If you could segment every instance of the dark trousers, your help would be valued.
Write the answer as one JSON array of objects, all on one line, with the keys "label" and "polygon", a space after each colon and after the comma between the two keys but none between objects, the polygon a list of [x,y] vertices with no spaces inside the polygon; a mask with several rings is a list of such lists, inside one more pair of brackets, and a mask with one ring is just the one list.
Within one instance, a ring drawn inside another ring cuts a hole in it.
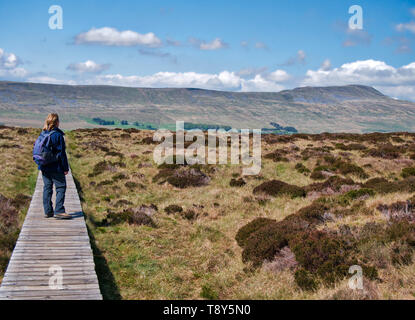
[{"label": "dark trousers", "polygon": [[[47,172],[42,171],[42,175],[44,184],[43,195],[43,201],[44,211],[45,215],[51,214],[54,212],[56,214],[65,213],[64,203],[65,199],[66,185],[66,178],[63,173]],[[56,192],[56,199],[55,210],[53,210],[52,204],[53,184],[55,184]]]}]

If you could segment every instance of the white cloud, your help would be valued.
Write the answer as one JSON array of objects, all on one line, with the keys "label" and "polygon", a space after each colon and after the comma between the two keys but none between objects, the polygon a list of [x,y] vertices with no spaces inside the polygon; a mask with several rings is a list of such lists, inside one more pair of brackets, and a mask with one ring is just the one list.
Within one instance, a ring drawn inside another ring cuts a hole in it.
[{"label": "white cloud", "polygon": [[397,25],[395,27],[397,31],[401,32],[408,31],[415,34],[415,22],[413,21],[406,23],[401,23]]},{"label": "white cloud", "polygon": [[271,73],[267,76],[267,79],[274,82],[284,82],[290,79],[291,77],[286,71],[278,69],[278,70],[275,71]]},{"label": "white cloud", "polygon": [[190,37],[189,42],[196,47],[201,50],[216,50],[225,48],[229,47],[227,46],[229,45],[219,38],[215,38],[214,40],[210,42],[206,42],[196,38],[191,38]]},{"label": "white cloud", "polygon": [[18,78],[22,78],[26,76],[28,72],[23,68],[18,66],[22,63],[21,62],[20,60],[14,53],[10,53],[6,52],[1,48],[0,49],[0,76],[3,77]]},{"label": "white cloud", "polygon": [[247,79],[243,78],[235,72],[223,71],[217,74],[212,74],[189,72],[180,73],[172,72],[159,72],[152,75],[144,76],[125,76],[118,74],[105,75],[97,76],[93,83],[138,87],[154,87],[158,88],[163,87],[188,88],[190,87],[217,90],[244,91],[279,91],[285,89],[283,82],[291,78],[284,70],[277,70],[269,74],[256,74],[253,78]]},{"label": "white cloud", "polygon": [[410,10],[411,14],[415,17],[415,8],[411,8]]},{"label": "white cloud", "polygon": [[5,69],[13,69],[17,67],[20,63],[19,59],[17,57],[14,53],[7,53],[2,49],[0,47],[0,68]]},{"label": "white cloud", "polygon": [[320,67],[321,70],[326,71],[330,70],[332,67],[330,59],[325,59]]},{"label": "white cloud", "polygon": [[336,85],[359,84],[373,86],[384,93],[393,97],[398,97],[408,99],[415,100],[415,62],[398,68],[388,65],[384,61],[369,60],[359,61],[344,64],[340,67],[329,70],[324,70],[320,68],[319,70],[308,70],[304,79],[301,84],[309,86],[323,86]]},{"label": "white cloud", "polygon": [[217,90],[240,91],[266,91],[271,92],[280,91],[293,86],[322,86],[356,84],[373,86],[382,92],[392,97],[415,100],[415,62],[396,68],[387,64],[383,61],[371,60],[357,61],[344,64],[336,68],[332,68],[330,60],[326,59],[318,70],[308,70],[305,76],[300,78],[294,78],[284,70],[279,69],[272,72],[266,72],[266,69],[248,69],[237,72],[223,71],[216,74],[189,72],[160,72],[146,76],[125,76],[120,74],[100,75],[91,80],[91,84],[101,84],[140,87],[173,87],[177,88],[192,87]]},{"label": "white cloud", "polygon": [[75,44],[96,44],[110,46],[134,46],[138,45],[152,47],[157,47],[161,46],[162,42],[154,33],[150,32],[145,34],[141,34],[131,30],[119,31],[117,29],[109,27],[105,27],[101,28],[93,28],[86,32],[78,34],[75,38]]},{"label": "white cloud", "polygon": [[282,85],[278,83],[268,79],[261,75],[256,75],[255,78],[248,80],[243,80],[241,84],[241,90],[239,91],[248,92],[277,92],[285,89],[286,88]]},{"label": "white cloud", "polygon": [[73,63],[68,66],[67,69],[81,73],[99,73],[103,71],[108,69],[110,66],[109,64],[98,64],[95,62],[91,60],[86,60],[88,61],[77,63]]},{"label": "white cloud", "polygon": [[47,76],[34,76],[36,77],[31,77],[27,78],[28,83],[29,82],[38,83],[57,84],[75,85],[77,84],[75,81],[71,80],[65,80],[57,79],[53,77]]}]

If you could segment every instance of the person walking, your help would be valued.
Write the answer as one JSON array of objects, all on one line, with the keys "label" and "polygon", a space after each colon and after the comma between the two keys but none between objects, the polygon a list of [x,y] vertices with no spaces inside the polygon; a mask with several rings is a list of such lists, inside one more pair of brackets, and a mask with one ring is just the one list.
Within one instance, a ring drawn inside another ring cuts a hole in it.
[{"label": "person walking", "polygon": [[[43,157],[40,161],[36,161],[34,151],[34,159],[38,165],[38,169],[41,170],[44,184],[43,195],[43,204],[45,217],[49,218],[53,217],[61,219],[69,219],[73,217],[66,213],[64,205],[66,189],[66,176],[69,171],[69,167],[66,153],[66,149],[63,131],[59,129],[59,116],[55,113],[50,113],[46,118],[43,129],[35,145],[40,141],[42,147],[48,149],[42,149],[41,156],[50,158],[46,161]],[[52,204],[53,185],[55,185],[56,191],[56,202],[54,211]]]}]

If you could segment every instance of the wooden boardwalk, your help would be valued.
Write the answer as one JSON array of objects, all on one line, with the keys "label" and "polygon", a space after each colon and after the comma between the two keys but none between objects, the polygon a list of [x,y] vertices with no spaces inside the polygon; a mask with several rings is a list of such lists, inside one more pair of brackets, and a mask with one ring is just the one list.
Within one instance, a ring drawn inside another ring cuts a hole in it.
[{"label": "wooden boardwalk", "polygon": [[[102,296],[100,292],[90,243],[78,193],[71,172],[66,176],[67,186],[65,205],[66,211],[74,217],[70,220],[60,220],[53,218],[44,218],[42,201],[43,189],[43,183],[41,173],[39,173],[35,191],[24,223],[0,287],[0,299],[33,299],[37,300],[54,299],[64,300],[85,299],[101,300]],[[59,282],[60,273],[63,280]]]}]

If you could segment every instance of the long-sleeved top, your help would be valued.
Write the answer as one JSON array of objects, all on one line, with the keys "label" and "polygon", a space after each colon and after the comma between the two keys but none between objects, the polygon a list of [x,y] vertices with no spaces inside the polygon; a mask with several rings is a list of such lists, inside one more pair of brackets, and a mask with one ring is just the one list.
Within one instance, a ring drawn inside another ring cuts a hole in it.
[{"label": "long-sleeved top", "polygon": [[[63,173],[69,171],[69,167],[66,152],[66,147],[64,137],[64,132],[57,128],[52,130],[53,132],[50,137],[50,145],[54,154],[56,153],[57,161],[46,165],[38,165],[38,169],[45,172],[54,172]],[[51,131],[44,130],[41,134],[47,134]]]}]

